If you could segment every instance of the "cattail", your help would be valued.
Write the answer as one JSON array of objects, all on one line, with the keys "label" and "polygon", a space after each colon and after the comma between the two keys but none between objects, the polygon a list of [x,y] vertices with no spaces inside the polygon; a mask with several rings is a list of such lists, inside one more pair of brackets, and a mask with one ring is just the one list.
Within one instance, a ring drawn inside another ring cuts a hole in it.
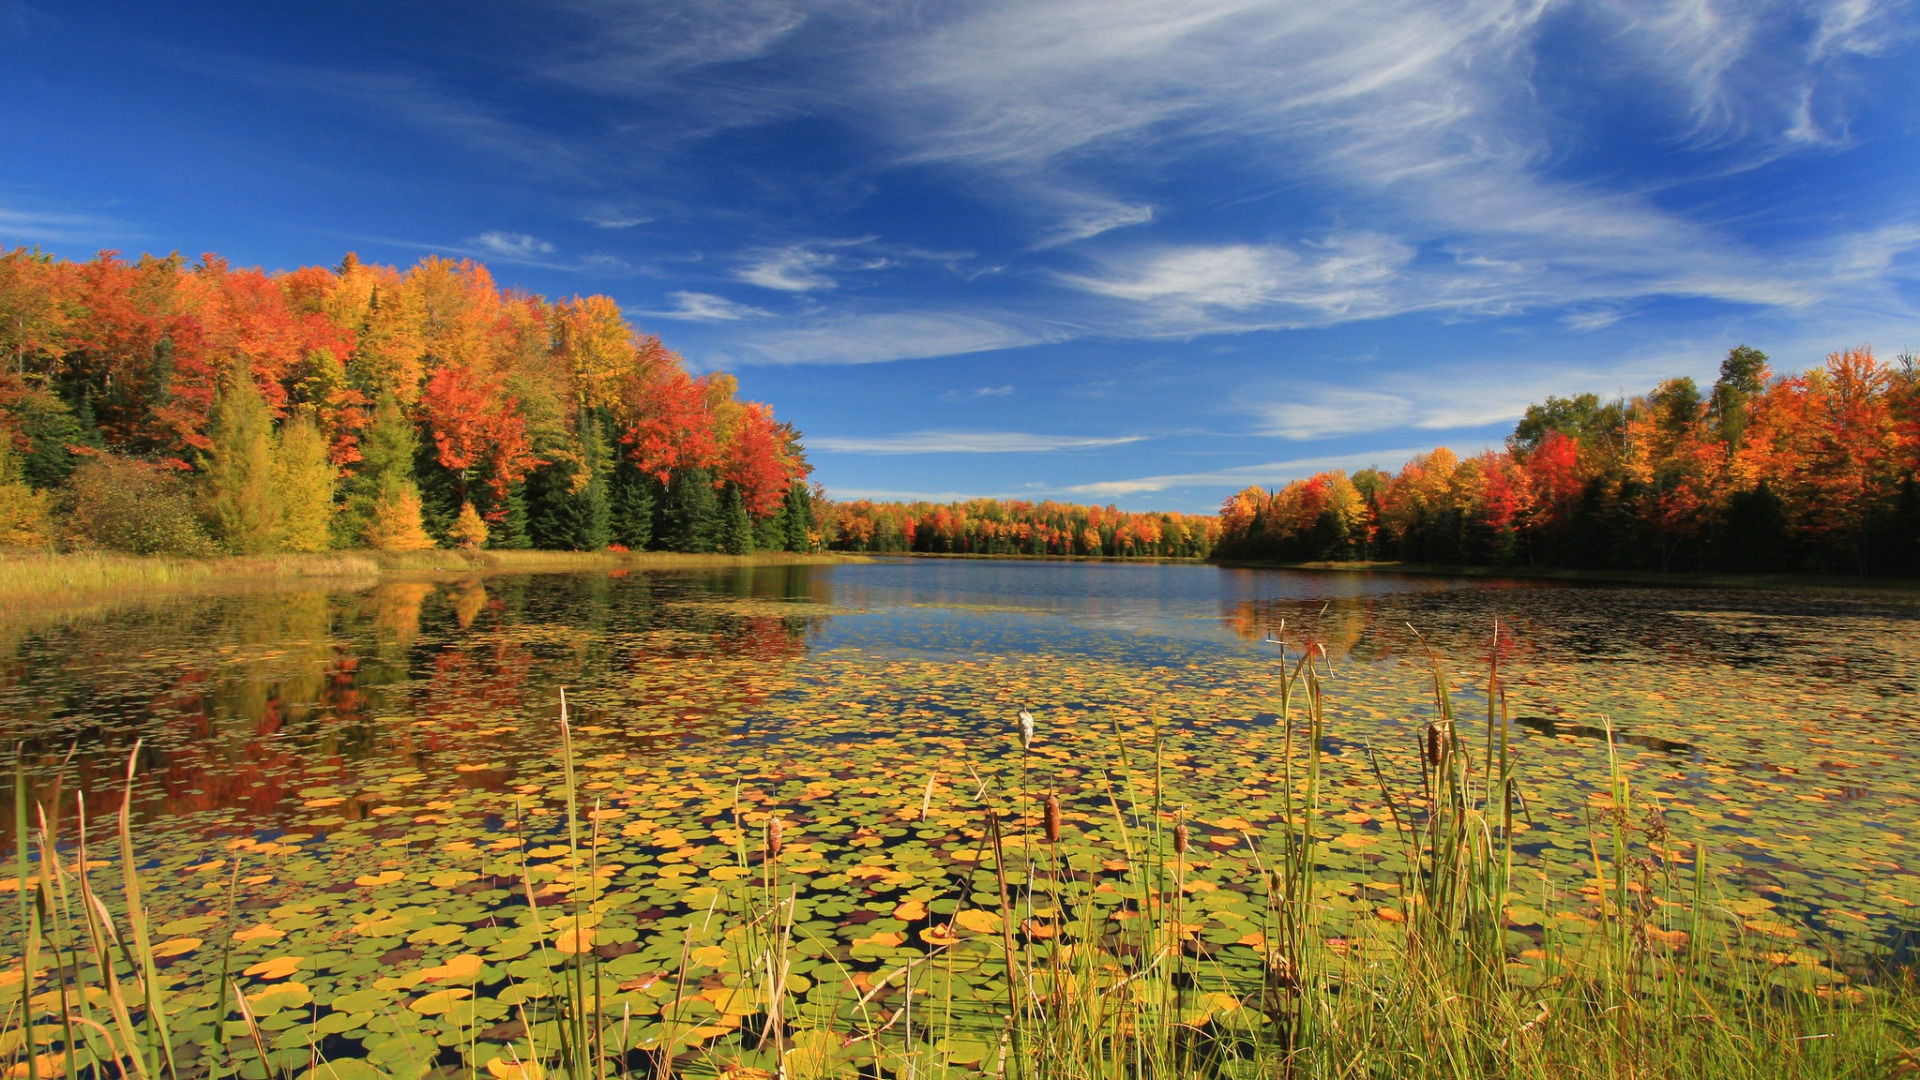
[{"label": "cattail", "polygon": [[1049,794],[1044,801],[1044,825],[1045,837],[1050,844],[1058,844],[1061,837],[1061,805],[1057,795]]},{"label": "cattail", "polygon": [[1018,717],[1020,725],[1020,735],[1023,751],[1031,751],[1035,738],[1035,721],[1031,713],[1024,709],[1019,712]]},{"label": "cattail", "polygon": [[1177,823],[1172,834],[1175,854],[1185,854],[1189,847],[1190,839],[1188,827],[1185,822]]},{"label": "cattail", "polygon": [[1426,758],[1429,765],[1437,768],[1441,763],[1443,755],[1445,739],[1440,724],[1431,724],[1427,726],[1426,751]]},{"label": "cattail", "polygon": [[776,816],[769,818],[766,827],[766,837],[765,841],[766,855],[769,860],[778,858],[783,846],[783,832],[784,828],[783,819]]}]

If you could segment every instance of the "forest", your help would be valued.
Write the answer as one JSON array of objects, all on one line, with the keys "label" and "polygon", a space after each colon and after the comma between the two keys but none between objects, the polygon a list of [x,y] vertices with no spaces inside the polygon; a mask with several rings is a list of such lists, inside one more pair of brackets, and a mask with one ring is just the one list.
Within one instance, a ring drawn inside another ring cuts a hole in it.
[{"label": "forest", "polygon": [[696,376],[657,338],[638,333],[608,296],[549,299],[497,286],[485,266],[431,256],[405,272],[347,257],[338,265],[271,274],[206,255],[193,264],[176,255],[127,261],[111,250],[78,264],[21,247],[0,256],[0,543],[178,554],[257,553],[363,547],[400,551],[438,546],[591,550],[607,548],[724,552],[815,547],[800,435],[762,403],[739,400],[735,380],[719,372]]},{"label": "forest", "polygon": [[1218,519],[1207,515],[1123,511],[1110,507],[1012,500],[980,499],[945,504],[856,501],[818,507],[822,539],[830,549],[860,552],[903,552],[1048,556],[1126,556],[1204,558],[1211,552],[1218,533]]},{"label": "forest", "polygon": [[1819,367],[1794,375],[1775,376],[1764,353],[1742,345],[1728,352],[1713,386],[1704,395],[1692,378],[1667,379],[1645,395],[1607,403],[1589,393],[1530,406],[1503,448],[1462,460],[1443,447],[1407,462],[1399,471],[1326,472],[1270,492],[1253,486],[1225,500],[1217,556],[1230,559],[1280,561],[1379,559],[1429,564],[1550,567],[1575,569],[1911,575],[1920,569],[1920,366],[1912,355],[1881,363],[1866,347],[1835,352]]}]

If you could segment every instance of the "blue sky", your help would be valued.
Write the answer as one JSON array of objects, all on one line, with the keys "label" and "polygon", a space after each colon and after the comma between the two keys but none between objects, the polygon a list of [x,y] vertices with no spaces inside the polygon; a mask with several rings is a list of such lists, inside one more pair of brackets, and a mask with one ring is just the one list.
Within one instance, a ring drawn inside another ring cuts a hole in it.
[{"label": "blue sky", "polygon": [[1243,0],[1010,0],[1004,3],[650,2],[174,5],[0,2],[0,240],[85,259],[97,250],[213,252],[273,270],[361,257],[406,266],[431,251],[486,260],[500,281],[554,296],[603,292],[700,369],[724,368],[804,432],[818,479],[837,497],[1023,497],[1212,512],[1230,491],[1335,467],[1396,466],[1434,444],[1469,453],[1499,442],[1526,404],[1554,393],[1634,394],[1673,374],[1709,381],[1728,348],[1747,342],[1792,371],[1863,342],[1888,358],[1920,344],[1920,9],[1882,0],[1596,0],[1257,2]]}]

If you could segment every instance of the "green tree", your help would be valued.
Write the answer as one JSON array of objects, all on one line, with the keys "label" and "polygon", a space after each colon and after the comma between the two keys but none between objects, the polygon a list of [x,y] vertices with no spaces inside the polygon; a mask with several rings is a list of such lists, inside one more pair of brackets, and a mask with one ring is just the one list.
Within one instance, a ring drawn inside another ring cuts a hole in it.
[{"label": "green tree", "polygon": [[729,484],[722,495],[718,523],[719,530],[717,539],[719,550],[727,554],[741,555],[753,550],[754,544],[753,526],[740,490]]},{"label": "green tree", "polygon": [[417,448],[417,439],[413,428],[392,391],[382,391],[377,399],[367,427],[359,445],[362,460],[343,482],[344,504],[342,511],[335,519],[337,546],[352,547],[363,542],[381,495],[411,482],[411,472]]},{"label": "green tree", "polygon": [[712,481],[712,470],[694,466],[675,474],[662,502],[659,534],[669,549],[684,552],[714,552],[720,549],[720,509]]},{"label": "green tree", "polygon": [[658,482],[643,472],[630,458],[623,454],[616,461],[609,480],[609,496],[612,538],[614,542],[635,551],[647,549],[653,541],[654,493]]},{"label": "green tree", "polygon": [[277,489],[270,414],[249,372],[242,370],[230,374],[215,402],[209,433],[211,445],[202,482],[204,506],[216,537],[227,550],[237,554],[254,554],[275,550],[281,542],[282,509]]},{"label": "green tree", "polygon": [[1748,404],[1764,392],[1769,360],[1765,353],[1742,344],[1731,350],[1721,366],[1709,400],[1709,414],[1717,427],[1722,440],[1732,450],[1741,444],[1750,417]]},{"label": "green tree", "polygon": [[281,505],[280,533],[282,546],[289,550],[311,552],[328,549],[331,540],[336,470],[328,459],[326,443],[309,411],[303,410],[282,424],[275,464],[276,481]]}]

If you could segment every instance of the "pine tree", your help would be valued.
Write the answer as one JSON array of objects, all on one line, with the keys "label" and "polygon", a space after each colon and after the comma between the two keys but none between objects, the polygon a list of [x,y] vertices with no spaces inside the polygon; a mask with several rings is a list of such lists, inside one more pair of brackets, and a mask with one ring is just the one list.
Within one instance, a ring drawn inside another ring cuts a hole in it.
[{"label": "pine tree", "polygon": [[238,554],[255,554],[274,550],[280,543],[281,511],[276,484],[270,414],[249,372],[242,370],[232,373],[216,401],[208,434],[212,444],[202,484],[204,506],[216,537],[228,551]]},{"label": "pine tree", "polygon": [[613,468],[609,484],[609,501],[613,542],[636,551],[647,549],[653,539],[654,498],[652,492],[657,483],[640,470],[630,458],[622,455]]},{"label": "pine tree", "polygon": [[303,411],[283,423],[275,463],[276,484],[281,502],[280,534],[282,546],[288,550],[311,552],[326,550],[330,546],[336,473],[327,456],[327,446],[310,413]]},{"label": "pine tree", "polygon": [[431,549],[436,543],[423,526],[421,496],[411,472],[417,449],[415,430],[392,393],[383,391],[376,403],[371,423],[361,444],[361,468],[348,483],[348,508],[341,517],[353,544],[363,542],[377,549],[395,551]]},{"label": "pine tree", "polygon": [[784,550],[803,553],[812,549],[811,533],[813,524],[811,493],[803,482],[795,482],[788,489],[779,517],[785,527]]},{"label": "pine tree", "polygon": [[719,508],[712,481],[712,470],[705,468],[689,468],[673,476],[663,504],[661,536],[669,549],[682,552],[707,553],[719,550]]},{"label": "pine tree", "polygon": [[742,495],[738,488],[728,484],[722,498],[718,522],[719,528],[718,545],[721,552],[736,555],[744,554],[753,549],[753,527]]},{"label": "pine tree", "polygon": [[400,484],[411,483],[411,470],[417,446],[413,425],[404,414],[396,397],[389,391],[383,391],[377,399],[369,424],[359,444],[361,459],[359,467],[344,480],[345,506],[335,520],[338,547],[352,547],[364,542],[383,492],[397,490]]}]

